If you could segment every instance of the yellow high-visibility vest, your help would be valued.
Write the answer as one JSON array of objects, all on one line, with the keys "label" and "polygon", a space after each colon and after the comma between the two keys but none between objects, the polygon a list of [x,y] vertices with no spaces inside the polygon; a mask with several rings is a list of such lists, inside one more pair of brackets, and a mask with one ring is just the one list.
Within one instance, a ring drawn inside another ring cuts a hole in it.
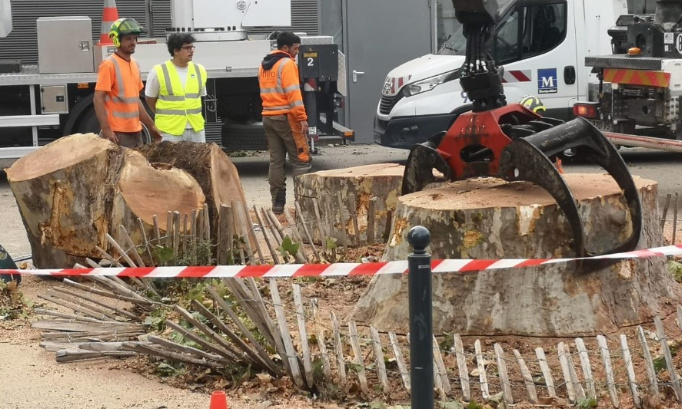
[{"label": "yellow high-visibility vest", "polygon": [[207,80],[206,70],[202,65],[189,62],[186,85],[182,85],[175,66],[171,61],[154,66],[160,86],[156,105],[155,124],[161,132],[173,135],[183,135],[188,121],[192,128],[196,132],[203,130],[205,121],[202,114],[200,92],[205,88]]}]

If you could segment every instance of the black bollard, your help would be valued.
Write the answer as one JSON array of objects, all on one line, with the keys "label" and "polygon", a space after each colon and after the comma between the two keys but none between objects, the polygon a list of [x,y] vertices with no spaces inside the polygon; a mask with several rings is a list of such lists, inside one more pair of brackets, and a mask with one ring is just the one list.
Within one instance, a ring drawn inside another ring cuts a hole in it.
[{"label": "black bollard", "polygon": [[408,233],[407,238],[414,251],[408,257],[408,265],[409,271],[408,278],[411,369],[411,409],[434,409],[433,337],[432,308],[431,255],[425,252],[430,242],[430,233],[424,226],[414,226]]}]

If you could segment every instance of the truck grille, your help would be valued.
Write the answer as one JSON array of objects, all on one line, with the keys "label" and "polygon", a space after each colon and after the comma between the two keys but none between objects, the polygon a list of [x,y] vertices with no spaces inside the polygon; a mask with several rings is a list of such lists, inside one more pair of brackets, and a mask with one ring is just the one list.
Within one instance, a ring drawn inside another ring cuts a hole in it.
[{"label": "truck grille", "polygon": [[386,96],[382,96],[380,103],[380,113],[384,115],[388,115],[399,100],[402,99],[403,95],[402,93],[398,93],[396,96],[390,97]]}]

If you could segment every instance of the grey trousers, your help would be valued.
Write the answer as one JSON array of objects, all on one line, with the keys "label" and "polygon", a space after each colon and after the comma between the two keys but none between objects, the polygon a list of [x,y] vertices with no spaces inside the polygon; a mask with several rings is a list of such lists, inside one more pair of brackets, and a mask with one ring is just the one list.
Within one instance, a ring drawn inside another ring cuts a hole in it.
[{"label": "grey trousers", "polygon": [[287,153],[289,158],[289,162],[293,169],[293,174],[294,178],[299,175],[307,173],[311,167],[311,160],[309,152],[307,138],[301,131],[300,124],[290,115],[279,115],[275,116],[264,116],[263,121],[268,149],[270,155],[269,172],[269,180],[271,196],[274,201],[278,191],[286,189],[286,184],[285,167]]}]

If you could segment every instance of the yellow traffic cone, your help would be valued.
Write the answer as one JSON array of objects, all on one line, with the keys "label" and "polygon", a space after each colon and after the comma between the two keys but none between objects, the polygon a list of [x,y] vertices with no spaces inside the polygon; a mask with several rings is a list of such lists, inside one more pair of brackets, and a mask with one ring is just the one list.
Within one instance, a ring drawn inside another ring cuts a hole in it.
[{"label": "yellow traffic cone", "polygon": [[117,8],[115,0],[104,0],[103,12],[101,30],[99,44],[103,45],[114,44],[109,36],[109,33],[111,29],[112,23],[116,21],[119,17]]}]

